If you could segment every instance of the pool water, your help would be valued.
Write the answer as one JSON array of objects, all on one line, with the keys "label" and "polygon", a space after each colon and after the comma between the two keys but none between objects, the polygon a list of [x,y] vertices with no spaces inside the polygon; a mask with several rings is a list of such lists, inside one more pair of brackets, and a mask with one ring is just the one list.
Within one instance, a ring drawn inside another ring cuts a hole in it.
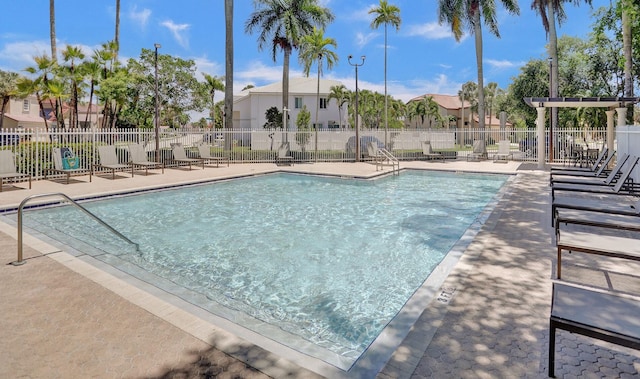
[{"label": "pool water", "polygon": [[141,246],[138,252],[72,207],[59,207],[26,211],[24,224],[36,230],[47,230],[57,235],[52,237],[71,245],[77,238],[93,246],[82,250],[133,274],[141,270],[162,278],[162,282],[181,287],[197,295],[187,297],[201,307],[305,353],[305,343],[331,352],[352,363],[365,351],[477,218],[507,180],[505,176],[408,171],[397,177],[386,177],[375,180],[356,180],[287,174],[274,174],[89,202],[82,205]]}]

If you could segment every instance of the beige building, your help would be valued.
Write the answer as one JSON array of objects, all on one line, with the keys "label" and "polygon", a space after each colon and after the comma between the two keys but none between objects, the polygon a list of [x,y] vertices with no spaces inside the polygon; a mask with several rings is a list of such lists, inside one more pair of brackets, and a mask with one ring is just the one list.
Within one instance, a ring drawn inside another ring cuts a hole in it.
[{"label": "beige building", "polygon": [[[478,127],[479,123],[479,119],[477,114],[471,112],[471,104],[465,100],[464,107],[459,97],[454,95],[426,94],[410,100],[408,104],[418,101],[421,101],[427,97],[431,97],[438,104],[440,115],[445,119],[451,116],[451,120],[448,124],[449,129],[455,128],[460,129],[474,129]],[[410,128],[428,128],[435,125],[435,120],[425,117],[423,122],[420,116],[411,119],[406,121],[406,126]],[[485,127],[488,129],[500,130],[501,126],[499,116],[485,117]],[[505,121],[505,127],[510,128],[511,124]]]},{"label": "beige building", "polygon": [[[37,128],[45,129],[45,119],[41,115],[40,108],[36,96],[32,95],[24,99],[15,98],[11,98],[6,107],[3,116],[3,128],[7,129],[26,128],[32,129]],[[78,114],[79,123],[80,128],[97,127],[102,119],[102,107],[92,103],[91,112],[87,118],[88,105],[78,105]],[[55,127],[56,123],[56,119],[49,100],[43,102],[44,113],[47,118],[47,123],[49,127]],[[66,125],[68,125],[70,108],[65,104],[62,108]]]}]

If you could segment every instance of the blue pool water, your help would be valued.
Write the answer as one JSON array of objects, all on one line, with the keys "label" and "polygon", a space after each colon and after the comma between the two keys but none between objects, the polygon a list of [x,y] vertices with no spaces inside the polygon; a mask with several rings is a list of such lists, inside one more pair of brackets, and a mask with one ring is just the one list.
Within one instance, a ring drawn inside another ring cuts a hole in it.
[{"label": "blue pool water", "polygon": [[24,224],[34,229],[51,231],[52,237],[72,245],[76,238],[93,247],[83,251],[133,274],[141,269],[197,295],[189,297],[201,307],[223,316],[242,314],[247,317],[233,317],[233,321],[267,335],[260,322],[266,322],[279,332],[267,337],[300,350],[305,350],[285,336],[291,335],[352,361],[358,358],[400,310],[494,197],[506,180],[505,176],[408,171],[399,176],[367,181],[285,174],[269,175],[89,202],[82,205],[140,245],[138,252],[72,207],[58,207],[27,211]]}]

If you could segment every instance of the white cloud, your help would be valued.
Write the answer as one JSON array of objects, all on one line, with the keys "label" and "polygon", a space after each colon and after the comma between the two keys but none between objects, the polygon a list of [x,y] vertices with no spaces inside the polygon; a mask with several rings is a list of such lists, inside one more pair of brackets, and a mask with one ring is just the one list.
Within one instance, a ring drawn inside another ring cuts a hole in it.
[{"label": "white cloud", "polygon": [[186,32],[190,26],[189,24],[177,24],[170,20],[163,21],[163,22],[160,24],[170,30],[178,44],[184,48],[188,48],[189,46],[188,37],[187,39]]},{"label": "white cloud", "polygon": [[413,25],[409,25],[407,29],[406,36],[414,36],[421,37],[427,39],[438,39],[453,38],[453,34],[449,28],[436,22],[429,22],[429,23]]},{"label": "white cloud", "polygon": [[501,69],[505,69],[516,68],[521,66],[526,63],[522,62],[515,62],[507,60],[503,60],[485,59],[487,60],[483,61],[494,68]]},{"label": "white cloud", "polygon": [[142,28],[144,29],[146,26],[151,15],[152,11],[146,8],[139,11],[137,10],[137,6],[134,5],[132,9],[128,12],[128,17],[136,23]]},{"label": "white cloud", "polygon": [[360,32],[359,31],[356,35],[356,45],[360,48],[361,48],[365,46],[372,40],[378,36],[378,33],[374,32],[368,33],[369,34],[364,34]]}]

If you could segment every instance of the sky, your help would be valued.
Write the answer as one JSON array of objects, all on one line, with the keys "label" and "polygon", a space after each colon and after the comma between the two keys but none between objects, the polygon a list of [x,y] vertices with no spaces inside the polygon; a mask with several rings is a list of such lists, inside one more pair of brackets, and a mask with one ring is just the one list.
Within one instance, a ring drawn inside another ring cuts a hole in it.
[{"label": "sky", "polygon": [[[474,36],[467,34],[457,43],[447,25],[438,25],[437,0],[388,0],[400,8],[401,25],[399,30],[388,27],[387,62],[387,93],[405,101],[424,94],[457,94],[464,82],[477,82],[477,72]],[[121,0],[120,59],[138,58],[142,48],[153,49],[155,43],[160,43],[159,53],[193,60],[197,66],[199,80],[203,80],[202,73],[224,77],[225,53],[224,0]],[[324,69],[323,78],[341,81],[348,89],[355,90],[355,68],[349,64],[348,55],[354,55],[353,63],[360,63],[360,56],[366,56],[364,63],[358,70],[358,88],[384,93],[384,26],[374,30],[369,25],[374,17],[367,12],[378,3],[374,0],[318,0],[333,12],[335,19],[325,30],[325,36],[336,39],[339,60],[332,70]],[[546,47],[547,39],[540,18],[530,8],[530,1],[520,1],[520,16],[511,15],[499,7],[498,20],[500,39],[483,30],[484,83],[496,82],[504,90],[526,62],[532,59],[547,59]],[[33,56],[45,54],[50,55],[49,0],[5,1],[0,14],[0,69],[26,74],[23,69],[33,64]],[[56,0],[56,30],[58,53],[68,44],[81,47],[88,56],[103,43],[115,38],[115,0]],[[254,9],[253,0],[235,0],[234,21],[235,60],[234,93],[238,92],[247,85],[261,86],[282,80],[282,53],[273,61],[270,48],[258,50],[257,35],[245,34],[245,23]],[[559,28],[558,34],[586,38],[593,24],[592,11],[603,6],[610,6],[610,0],[592,0],[592,6],[565,4],[567,19]],[[290,77],[302,77],[303,71],[295,51],[291,58]],[[314,65],[311,76],[317,73]]]}]

